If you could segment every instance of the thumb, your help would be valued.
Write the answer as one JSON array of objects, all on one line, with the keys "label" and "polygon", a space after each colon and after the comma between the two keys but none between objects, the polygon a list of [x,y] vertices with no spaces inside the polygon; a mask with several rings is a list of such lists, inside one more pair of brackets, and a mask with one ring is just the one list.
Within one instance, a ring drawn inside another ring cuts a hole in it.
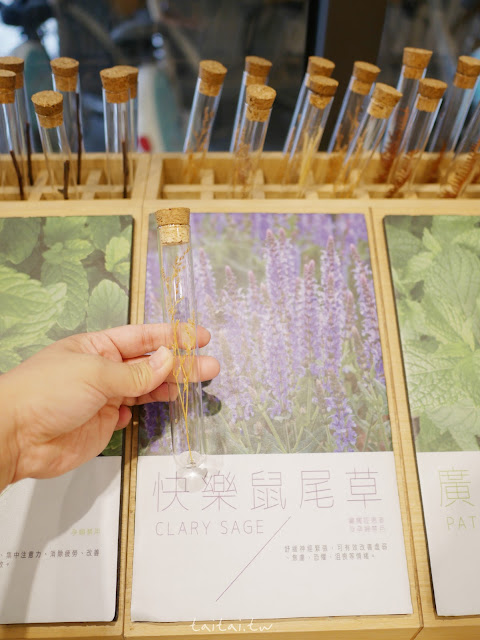
[{"label": "thumb", "polygon": [[152,391],[163,383],[173,367],[173,355],[166,347],[162,346],[149,357],[132,364],[115,362],[105,359],[100,384],[102,391],[111,397],[119,397],[136,398]]}]

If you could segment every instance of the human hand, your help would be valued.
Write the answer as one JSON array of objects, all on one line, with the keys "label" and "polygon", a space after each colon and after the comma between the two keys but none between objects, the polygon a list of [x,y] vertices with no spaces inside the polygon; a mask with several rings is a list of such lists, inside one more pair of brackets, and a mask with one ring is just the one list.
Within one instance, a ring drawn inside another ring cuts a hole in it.
[{"label": "human hand", "polygon": [[[7,373],[0,376],[0,403],[2,407],[0,418],[0,490],[6,485],[26,477],[47,478],[63,474],[96,456],[106,447],[114,430],[124,428],[131,419],[131,406],[154,401],[168,401],[168,382],[175,382],[172,375],[173,355],[166,347],[172,343],[169,325],[148,324],[126,326],[98,332],[80,334],[66,338],[50,345]],[[200,356],[195,362],[196,377],[200,380],[209,380],[219,373],[219,363],[214,357]],[[197,331],[199,347],[205,346],[210,340],[210,333],[200,326]],[[143,355],[154,351],[151,356]]]}]

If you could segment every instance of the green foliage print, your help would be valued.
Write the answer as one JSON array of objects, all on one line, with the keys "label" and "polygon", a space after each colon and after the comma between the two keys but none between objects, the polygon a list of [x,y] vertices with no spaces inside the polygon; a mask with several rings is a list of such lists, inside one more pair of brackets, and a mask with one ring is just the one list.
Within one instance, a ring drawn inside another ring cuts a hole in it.
[{"label": "green foliage print", "polygon": [[[4,373],[55,340],[83,331],[105,329],[128,322],[128,299],[130,276],[132,221],[131,216],[105,216],[93,217],[77,216],[75,217],[15,218],[0,219],[0,373]],[[121,455],[123,444],[122,432],[116,432],[102,455]]]},{"label": "green foliage print", "polygon": [[479,450],[480,444],[480,217],[468,216],[387,216],[385,226],[406,375],[410,409],[417,451]]}]

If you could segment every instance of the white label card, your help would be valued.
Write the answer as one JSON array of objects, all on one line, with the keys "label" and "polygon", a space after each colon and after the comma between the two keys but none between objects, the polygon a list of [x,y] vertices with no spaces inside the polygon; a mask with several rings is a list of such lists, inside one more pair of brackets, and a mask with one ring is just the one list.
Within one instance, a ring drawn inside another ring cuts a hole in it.
[{"label": "white label card", "polygon": [[406,614],[412,611],[393,454],[389,452],[359,453],[282,454],[212,456],[212,469],[196,490],[189,490],[188,482],[178,474],[172,456],[142,457],[138,460],[133,582],[131,615],[133,621],[191,621],[355,615]]}]

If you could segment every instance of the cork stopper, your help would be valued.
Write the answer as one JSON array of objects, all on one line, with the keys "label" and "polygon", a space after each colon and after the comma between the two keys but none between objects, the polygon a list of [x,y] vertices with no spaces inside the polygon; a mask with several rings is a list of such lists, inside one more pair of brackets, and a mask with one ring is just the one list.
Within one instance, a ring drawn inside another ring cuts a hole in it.
[{"label": "cork stopper", "polygon": [[201,60],[199,67],[199,72],[200,84],[199,91],[204,95],[215,97],[219,94],[227,71],[227,69],[224,65],[217,61],[211,60]]},{"label": "cork stopper", "polygon": [[383,83],[376,83],[368,109],[368,112],[371,116],[384,119],[389,117],[397,103],[402,98],[402,93],[390,86]]},{"label": "cork stopper", "polygon": [[420,79],[422,76],[425,69],[428,65],[433,52],[430,50],[409,47],[405,47],[403,53],[403,63],[404,67],[403,74],[405,78],[414,79]]},{"label": "cork stopper", "polygon": [[23,88],[24,82],[24,59],[14,56],[4,56],[0,58],[0,70],[5,70],[14,72],[16,76],[16,82],[15,89]]},{"label": "cork stopper", "polygon": [[438,105],[439,101],[443,96],[447,87],[445,82],[431,78],[424,78],[419,80],[418,96],[416,106],[419,111],[434,112]]},{"label": "cork stopper", "polygon": [[54,91],[47,90],[36,93],[32,96],[32,100],[40,125],[45,128],[52,128],[59,126],[63,123],[63,97],[61,93]]},{"label": "cork stopper", "polygon": [[100,75],[107,103],[116,104],[128,102],[129,96],[129,73],[122,68],[112,67],[100,71]]},{"label": "cork stopper", "polygon": [[373,64],[361,61],[355,61],[352,74],[352,83],[351,90],[355,93],[361,95],[366,95],[370,92],[371,86],[376,80],[377,77],[380,72],[380,68]]},{"label": "cork stopper", "polygon": [[[256,56],[246,56],[245,61],[245,71],[250,75],[254,76],[258,78],[262,78],[266,79],[270,72],[272,66],[272,62],[264,58]],[[264,84],[263,82],[258,84]]]},{"label": "cork stopper", "polygon": [[328,77],[319,75],[313,75],[308,77],[307,87],[312,92],[309,97],[310,103],[320,109],[325,108],[331,101],[338,87],[338,81]]},{"label": "cork stopper", "polygon": [[13,71],[2,69],[0,69],[0,104],[11,104],[15,102],[15,97],[16,75]]},{"label": "cork stopper", "polygon": [[171,245],[188,243],[190,239],[190,229],[189,225],[190,215],[190,208],[177,207],[175,208],[161,209],[156,212],[156,219],[159,230],[161,243]]},{"label": "cork stopper", "polygon": [[247,87],[246,93],[247,95],[246,99],[247,103],[246,114],[247,119],[251,121],[264,122],[268,120],[272,106],[276,96],[276,91],[272,88],[266,85],[251,85]]},{"label": "cork stopper", "polygon": [[335,67],[335,63],[325,58],[316,56],[310,56],[308,61],[307,70],[308,75],[320,75],[330,77]]},{"label": "cork stopper", "polygon": [[79,67],[79,62],[73,58],[65,57],[60,57],[51,61],[52,72],[55,77],[55,85],[58,91],[63,91],[67,92],[76,91]]},{"label": "cork stopper", "polygon": [[128,77],[130,96],[131,99],[135,99],[137,97],[138,89],[138,76],[139,72],[138,68],[130,65],[117,65],[112,68],[114,69],[118,69],[127,73]]},{"label": "cork stopper", "polygon": [[470,56],[460,56],[457,63],[457,68],[453,83],[456,87],[464,89],[470,89],[474,87],[478,76],[480,75],[480,60]]}]

